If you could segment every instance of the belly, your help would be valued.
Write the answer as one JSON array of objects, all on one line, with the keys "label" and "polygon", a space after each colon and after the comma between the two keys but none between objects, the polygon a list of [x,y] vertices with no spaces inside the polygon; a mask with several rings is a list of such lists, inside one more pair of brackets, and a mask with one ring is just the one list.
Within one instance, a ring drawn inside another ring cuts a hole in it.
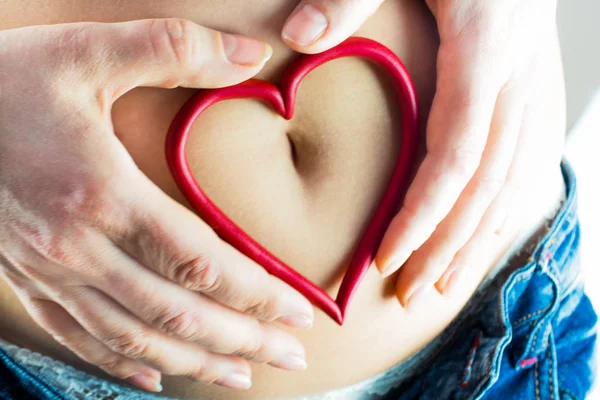
[{"label": "belly", "polygon": [[[334,61],[311,73],[301,85],[294,119],[288,122],[259,102],[240,100],[221,103],[208,110],[195,124],[187,151],[195,176],[210,197],[236,222],[273,253],[334,295],[346,264],[387,183],[400,143],[398,129],[400,118],[384,76],[367,63],[354,59]],[[194,398],[263,398],[313,393],[354,383],[387,369],[416,352],[446,327],[471,296],[479,282],[514,239],[523,224],[515,223],[511,229],[505,229],[475,262],[476,266],[462,293],[451,299],[434,294],[415,314],[401,308],[394,294],[395,276],[383,281],[372,268],[354,299],[344,326],[340,328],[322,313],[317,313],[314,329],[297,334],[307,349],[308,370],[293,374],[264,366],[253,366],[253,387],[249,393],[238,393],[214,387],[207,387],[179,378],[164,378],[166,395]],[[275,55],[258,77],[276,82],[294,55],[279,39],[279,29],[297,1],[277,0],[111,1],[72,0],[42,7],[43,1],[0,1],[4,15],[0,29],[29,25],[81,21],[117,21],[162,17],[183,17],[213,28],[250,35],[271,43]],[[167,90],[140,88],[125,95],[113,106],[114,131],[142,170],[169,195],[186,204],[168,172],[163,153],[165,135],[172,117],[193,91],[181,89]],[[414,78],[425,119],[434,93],[437,40],[435,25],[423,3],[412,1],[387,1],[357,34],[380,41],[401,57]],[[5,338],[87,369],[77,358],[55,343],[29,319],[10,289],[0,281],[0,329]],[[543,193],[535,194],[541,199],[548,197]]]}]

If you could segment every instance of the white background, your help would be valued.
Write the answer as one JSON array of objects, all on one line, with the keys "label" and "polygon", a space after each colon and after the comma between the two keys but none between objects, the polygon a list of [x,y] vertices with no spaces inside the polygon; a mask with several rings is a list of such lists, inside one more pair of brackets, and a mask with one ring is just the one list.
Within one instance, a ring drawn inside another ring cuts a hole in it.
[{"label": "white background", "polygon": [[[600,275],[598,262],[600,246],[600,0],[564,0],[559,2],[558,22],[566,81],[567,95],[569,135],[566,154],[577,175],[579,187],[579,210],[582,232],[582,263],[587,293],[600,313]],[[588,399],[600,400],[600,385],[597,386]]]}]

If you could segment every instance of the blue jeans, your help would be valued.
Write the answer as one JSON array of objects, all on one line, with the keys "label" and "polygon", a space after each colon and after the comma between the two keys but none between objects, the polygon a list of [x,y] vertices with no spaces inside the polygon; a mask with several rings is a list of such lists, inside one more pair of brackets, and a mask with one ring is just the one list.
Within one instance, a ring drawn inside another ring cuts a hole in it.
[{"label": "blue jeans", "polygon": [[[584,293],[579,273],[578,252],[580,231],[576,211],[576,182],[571,168],[564,162],[563,173],[567,190],[566,200],[549,230],[525,264],[500,280],[498,286],[491,286],[481,304],[480,312],[464,321],[456,321],[446,331],[451,333],[452,338],[434,358],[398,388],[386,395],[385,399],[498,399],[567,400],[584,399],[593,383],[597,317],[588,298]],[[0,349],[0,399],[17,400],[31,399],[58,400],[66,399],[50,383],[28,372],[8,354]]]}]

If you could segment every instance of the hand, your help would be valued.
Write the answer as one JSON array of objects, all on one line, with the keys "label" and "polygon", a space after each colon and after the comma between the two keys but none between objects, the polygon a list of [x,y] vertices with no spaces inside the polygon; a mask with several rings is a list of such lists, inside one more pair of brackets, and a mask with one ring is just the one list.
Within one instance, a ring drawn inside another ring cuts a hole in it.
[{"label": "hand", "polygon": [[[450,293],[456,290],[460,277],[468,268],[475,244],[481,245],[481,236],[493,241],[493,232],[501,226],[508,207],[506,197],[513,192],[518,175],[527,175],[526,163],[516,163],[515,151],[527,148],[521,143],[530,142],[532,135],[539,135],[539,127],[531,126],[530,96],[536,90],[541,94],[539,76],[545,67],[544,60],[561,61],[555,56],[556,30],[555,23],[556,1],[429,0],[427,3],[437,22],[440,40],[437,64],[437,87],[426,130],[426,155],[407,193],[403,206],[390,225],[374,262],[385,277],[401,268],[397,283],[397,294],[404,307],[435,286],[440,293]],[[284,26],[282,37],[294,50],[311,53],[322,51],[337,44],[353,33],[383,1],[379,0],[306,0],[301,2]],[[559,124],[556,135],[539,139],[546,144],[560,139],[565,127]],[[559,72],[551,77],[560,81],[562,77]],[[551,116],[560,119],[560,107],[557,114]]]},{"label": "hand", "polygon": [[249,360],[287,369],[304,368],[304,349],[296,338],[270,322],[279,321],[291,327],[309,327],[314,316],[310,303],[290,287],[270,275],[222,241],[198,217],[160,191],[138,169],[112,130],[111,106],[118,97],[137,86],[177,87],[213,87],[235,84],[256,75],[270,56],[272,49],[262,42],[236,35],[221,34],[184,20],[166,19],[110,24],[87,23],[31,27],[0,32],[0,275],[5,278],[35,321],[58,341],[86,361],[119,378],[150,391],[159,391],[162,373],[235,388],[247,388],[251,384]]}]

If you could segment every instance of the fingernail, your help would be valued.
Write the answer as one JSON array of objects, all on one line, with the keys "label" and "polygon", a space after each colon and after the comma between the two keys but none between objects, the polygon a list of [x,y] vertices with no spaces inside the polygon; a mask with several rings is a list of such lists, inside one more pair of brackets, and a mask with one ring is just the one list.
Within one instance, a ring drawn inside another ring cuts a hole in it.
[{"label": "fingernail", "polygon": [[391,275],[399,269],[406,261],[408,257],[402,254],[399,257],[396,253],[396,256],[394,257],[386,264],[384,266],[380,271],[381,274],[383,278],[389,277]]},{"label": "fingernail", "polygon": [[304,314],[298,314],[294,315],[290,315],[281,317],[280,316],[279,321],[291,327],[301,329],[307,329],[312,327],[314,322],[312,317],[310,317]]},{"label": "fingernail", "polygon": [[307,368],[307,364],[304,358],[300,356],[296,355],[287,355],[278,360],[272,361],[270,364],[275,367],[287,370],[296,371],[300,370],[304,370]]},{"label": "fingernail", "polygon": [[450,297],[454,296],[457,292],[457,290],[460,286],[465,275],[467,268],[463,265],[462,265],[455,268],[450,274],[447,280],[446,279],[446,284],[443,290],[443,295]]},{"label": "fingernail", "polygon": [[215,382],[218,385],[223,386],[234,389],[249,389],[252,385],[252,381],[250,376],[245,374],[236,372],[230,375],[221,378]]},{"label": "fingernail", "polygon": [[393,272],[395,272],[394,266],[398,265],[395,259],[385,265],[380,271],[382,278],[386,278],[393,274]]},{"label": "fingernail", "polygon": [[328,25],[327,18],[316,8],[310,4],[306,4],[295,12],[292,16],[285,24],[283,30],[283,38],[299,45],[304,46],[311,44],[323,35]]},{"label": "fingernail", "polygon": [[414,309],[417,305],[423,301],[423,300],[431,290],[434,286],[430,284],[426,284],[421,286],[414,291],[407,301],[406,308],[410,309]]},{"label": "fingernail", "polygon": [[226,57],[231,63],[247,66],[256,66],[264,63],[270,59],[273,52],[271,47],[267,44],[253,39],[238,35],[222,33],[221,36],[223,45],[223,49]]},{"label": "fingernail", "polygon": [[163,388],[160,382],[160,375],[158,375],[158,378],[149,374],[145,373],[140,373],[127,378],[127,380],[129,383],[142,389],[147,391],[154,392],[162,392]]}]

